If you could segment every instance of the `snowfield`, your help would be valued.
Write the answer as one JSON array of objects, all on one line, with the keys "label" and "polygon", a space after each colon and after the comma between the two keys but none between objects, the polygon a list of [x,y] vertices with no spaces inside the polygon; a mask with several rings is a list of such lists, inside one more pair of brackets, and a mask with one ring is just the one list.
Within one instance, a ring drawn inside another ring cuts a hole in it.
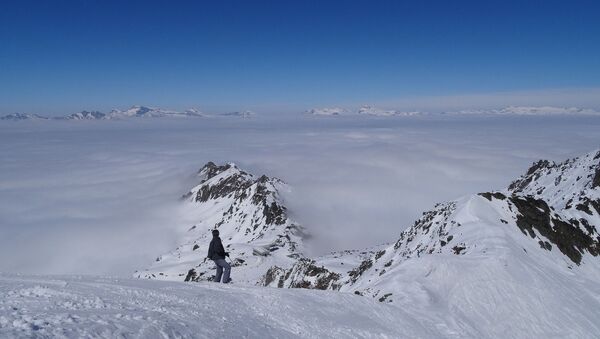
[{"label": "snowfield", "polygon": [[196,283],[167,282],[150,280],[68,276],[34,276],[0,275],[0,337],[13,338],[87,338],[91,337],[112,338],[360,338],[430,338],[459,337],[442,319],[428,318],[412,311],[379,303],[371,299],[346,293],[297,289],[280,289],[238,285],[226,285],[206,282]]}]

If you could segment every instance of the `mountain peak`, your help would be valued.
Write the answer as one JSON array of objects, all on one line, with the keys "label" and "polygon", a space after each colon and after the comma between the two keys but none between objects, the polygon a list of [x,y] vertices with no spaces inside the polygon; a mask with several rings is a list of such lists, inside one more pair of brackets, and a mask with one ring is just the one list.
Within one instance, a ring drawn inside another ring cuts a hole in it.
[{"label": "mountain peak", "polygon": [[171,280],[207,280],[213,274],[212,263],[206,260],[205,256],[212,229],[219,229],[221,236],[235,260],[237,281],[257,283],[268,268],[274,265],[285,267],[291,266],[295,259],[302,256],[304,229],[287,216],[287,209],[280,195],[280,190],[288,190],[287,185],[278,179],[262,175],[258,178],[251,174],[240,169],[233,162],[220,165],[208,161],[197,173],[200,183],[194,187],[183,197],[191,213],[199,215],[198,222],[187,230],[177,249],[160,257],[150,268],[135,274],[139,277],[156,278]]},{"label": "mountain peak", "polygon": [[[588,209],[595,204],[596,199],[600,199],[600,193],[597,189],[600,185],[600,150],[595,150],[577,158],[569,159],[559,163],[542,160],[535,162],[524,175],[510,184],[508,190],[514,194],[527,195],[547,201],[554,208],[561,209],[581,205],[580,208]],[[598,204],[600,214],[600,200]]]},{"label": "mountain peak", "polygon": [[304,113],[308,115],[319,116],[335,116],[344,115],[349,113],[349,111],[343,108],[337,107],[326,107],[324,108],[313,108],[309,110],[308,110]]}]

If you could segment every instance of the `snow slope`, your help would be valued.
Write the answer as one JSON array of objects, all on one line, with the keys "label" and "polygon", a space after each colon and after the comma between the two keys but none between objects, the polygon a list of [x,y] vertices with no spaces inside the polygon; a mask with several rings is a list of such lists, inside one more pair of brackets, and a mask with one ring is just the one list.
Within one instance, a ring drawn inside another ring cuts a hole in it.
[{"label": "snow slope", "polygon": [[434,338],[455,337],[442,319],[428,319],[424,315],[378,303],[366,298],[344,293],[295,289],[270,289],[251,286],[227,285],[204,282],[198,283],[166,282],[150,280],[83,277],[55,277],[0,275],[0,337],[7,338],[250,338]]},{"label": "snow slope", "polygon": [[290,269],[271,268],[262,283],[268,286],[328,289],[354,293],[413,310],[429,313],[434,310],[451,317],[459,332],[477,337],[554,337],[593,338],[600,334],[600,324],[596,320],[600,312],[600,189],[600,151],[596,151],[558,164],[540,161],[504,191],[480,193],[442,204],[425,213],[392,244],[361,253],[367,257],[357,262],[355,252],[342,253],[298,262]]}]

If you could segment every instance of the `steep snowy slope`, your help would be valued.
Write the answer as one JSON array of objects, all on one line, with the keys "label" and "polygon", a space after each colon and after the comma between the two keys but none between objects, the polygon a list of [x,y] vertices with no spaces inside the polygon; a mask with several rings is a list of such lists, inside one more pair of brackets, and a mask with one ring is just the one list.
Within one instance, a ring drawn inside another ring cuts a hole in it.
[{"label": "steep snowy slope", "polygon": [[218,166],[209,161],[198,173],[199,184],[184,196],[185,202],[198,221],[196,225],[191,225],[180,241],[180,245],[172,252],[160,256],[150,268],[135,273],[137,277],[171,280],[208,280],[214,273],[214,263],[206,258],[208,246],[212,237],[211,230],[218,229],[227,251],[231,253],[237,282],[257,283],[270,266],[289,267],[301,256],[303,229],[287,216],[285,207],[281,201],[279,191],[287,189],[286,185],[278,179],[262,176],[258,178],[240,169],[234,164]]},{"label": "steep snowy slope", "polygon": [[434,309],[454,317],[460,332],[483,336],[518,337],[540,337],[551,336],[581,338],[594,337],[600,333],[600,325],[597,321],[600,310],[600,205],[599,193],[600,169],[600,151],[558,164],[538,162],[506,191],[481,193],[438,205],[400,235],[395,243],[380,248],[360,262],[343,254],[334,254],[326,257],[300,261],[290,269],[271,268],[262,283],[269,286],[331,289],[373,297],[380,301],[423,311]]},{"label": "steep snowy slope", "polygon": [[5,338],[317,338],[448,338],[453,336],[444,321],[433,316],[414,313],[353,295],[333,292],[301,290],[275,289],[236,285],[232,286],[210,283],[191,283],[83,277],[0,276],[0,337]]}]

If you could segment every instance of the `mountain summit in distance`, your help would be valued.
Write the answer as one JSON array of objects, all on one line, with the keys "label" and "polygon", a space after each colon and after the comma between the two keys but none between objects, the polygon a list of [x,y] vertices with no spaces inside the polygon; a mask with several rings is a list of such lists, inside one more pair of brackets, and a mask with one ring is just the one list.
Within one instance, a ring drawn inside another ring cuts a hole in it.
[{"label": "mountain summit in distance", "polygon": [[51,117],[34,114],[15,113],[6,115],[0,118],[0,120],[14,121],[23,120],[121,120],[137,118],[204,118],[227,117],[252,118],[257,114],[251,111],[238,111],[222,113],[205,113],[196,108],[192,108],[181,111],[144,106],[135,105],[125,110],[114,109],[107,113],[96,111],[88,111],[86,110],[68,115]]}]

